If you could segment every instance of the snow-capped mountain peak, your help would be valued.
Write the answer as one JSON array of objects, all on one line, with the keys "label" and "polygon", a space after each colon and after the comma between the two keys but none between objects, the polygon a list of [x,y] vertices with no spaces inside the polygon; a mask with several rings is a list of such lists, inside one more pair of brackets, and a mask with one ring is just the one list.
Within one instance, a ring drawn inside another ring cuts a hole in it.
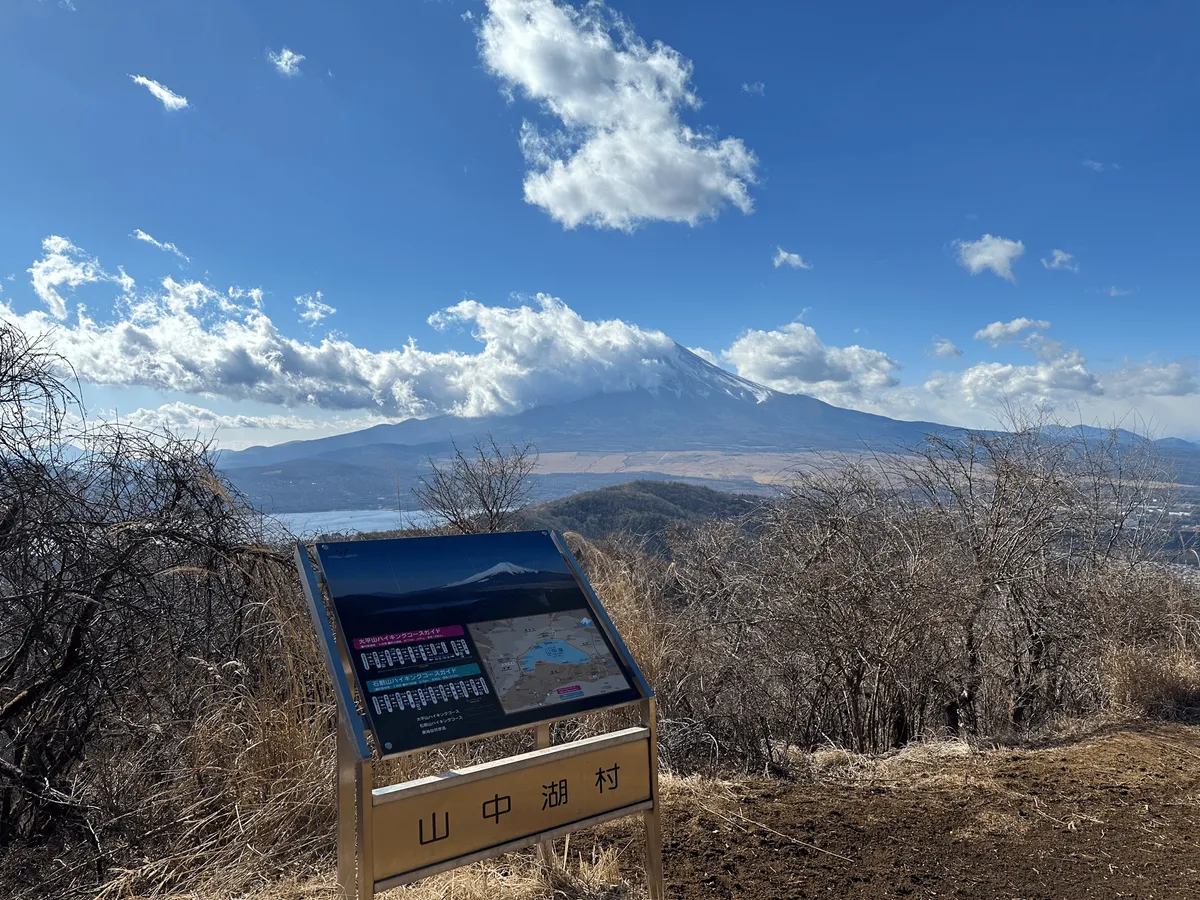
[{"label": "snow-capped mountain peak", "polygon": [[766,387],[734,374],[711,363],[680,345],[676,343],[671,351],[661,358],[668,368],[658,389],[681,396],[686,395],[706,397],[716,394],[722,394],[735,398],[761,403],[770,398],[775,392]]},{"label": "snow-capped mountain peak", "polygon": [[482,582],[498,575],[518,575],[535,574],[536,570],[524,567],[508,562],[501,562],[489,568],[466,579],[446,585],[446,587],[457,587]]}]

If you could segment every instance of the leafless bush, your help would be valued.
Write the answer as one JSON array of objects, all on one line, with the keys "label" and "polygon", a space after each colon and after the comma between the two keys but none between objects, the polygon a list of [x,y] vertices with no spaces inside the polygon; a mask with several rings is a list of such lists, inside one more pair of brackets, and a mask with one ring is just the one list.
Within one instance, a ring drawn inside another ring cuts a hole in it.
[{"label": "leafless bush", "polygon": [[532,488],[530,477],[537,465],[537,453],[532,445],[501,447],[490,435],[486,441],[478,441],[466,452],[454,442],[452,458],[446,464],[432,458],[428,460],[429,473],[418,478],[413,493],[420,507],[446,529],[462,534],[499,532],[508,529],[515,513],[527,502]]},{"label": "leafless bush", "polygon": [[[71,410],[72,393],[59,377],[61,361],[11,328],[0,327],[0,695],[0,849],[19,855],[39,846],[55,847],[56,870],[26,867],[29,878],[63,889],[99,878],[109,866],[182,842],[192,854],[212,841],[231,843],[233,832],[219,838],[218,823],[234,826],[237,792],[280,792],[295,784],[282,777],[308,754],[295,733],[319,740],[330,711],[310,638],[295,626],[295,587],[286,559],[261,545],[256,519],[216,475],[205,446],[125,429],[87,428]],[[249,744],[247,728],[259,729]]]},{"label": "leafless bush", "polygon": [[726,521],[675,533],[670,540],[671,565],[660,575],[665,617],[677,625],[658,680],[663,714],[688,737],[666,747],[678,752],[677,767],[712,763],[718,749],[724,764],[785,769],[790,750],[831,744],[858,752],[877,752],[938,732],[969,738],[1027,730],[1060,715],[1092,712],[1113,700],[1112,646],[1136,646],[1143,661],[1170,647],[1170,660],[1196,659],[1197,645],[1173,641],[1179,622],[1200,609],[1200,598],[1177,585],[1168,603],[1162,587],[1173,580],[1152,559],[1162,537],[1149,502],[1161,483],[1146,442],[1046,428],[1041,420],[1026,420],[1003,433],[958,433],[931,437],[908,455],[841,461],[840,465],[798,475],[786,493],[752,529]]}]

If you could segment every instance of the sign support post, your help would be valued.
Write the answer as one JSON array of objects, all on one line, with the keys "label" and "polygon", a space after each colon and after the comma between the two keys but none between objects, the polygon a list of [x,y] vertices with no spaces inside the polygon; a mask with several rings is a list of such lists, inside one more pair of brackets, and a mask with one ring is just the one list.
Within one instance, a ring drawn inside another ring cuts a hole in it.
[{"label": "sign support post", "polygon": [[[482,536],[320,544],[317,554],[297,543],[295,559],[307,605],[333,687],[338,712],[336,729],[337,879],[344,900],[372,900],[376,893],[486,858],[535,845],[543,864],[556,867],[555,839],[617,818],[641,814],[645,831],[645,868],[649,900],[664,900],[655,697],[560,535],[529,532]],[[537,750],[403,783],[374,787],[374,760],[526,728],[534,724]],[[637,702],[642,725],[551,747],[550,723],[595,709],[627,708]],[[329,591],[332,615],[321,589]]]},{"label": "sign support post", "polygon": [[[547,841],[539,844],[537,850],[538,856],[542,864],[549,868],[553,868],[557,863],[556,853],[553,841]],[[537,726],[535,744],[536,749],[546,749],[551,746],[550,723],[545,723]]]},{"label": "sign support post", "polygon": [[644,863],[648,892],[650,900],[665,900],[665,887],[662,860],[661,804],[658,780],[656,699],[652,696],[641,702],[642,724],[649,729],[649,750],[651,758],[651,794],[653,805],[642,813],[645,833],[645,854]]}]

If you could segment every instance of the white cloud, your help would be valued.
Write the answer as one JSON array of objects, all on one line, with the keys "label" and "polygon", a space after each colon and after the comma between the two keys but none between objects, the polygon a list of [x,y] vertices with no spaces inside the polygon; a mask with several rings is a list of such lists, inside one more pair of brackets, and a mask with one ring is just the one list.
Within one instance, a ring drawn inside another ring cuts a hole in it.
[{"label": "white cloud", "polygon": [[473,20],[474,16],[471,10],[467,10],[460,15],[461,19],[468,22]]},{"label": "white cloud", "polygon": [[804,260],[801,255],[783,250],[781,247],[777,247],[777,252],[773,259],[773,265],[777,268],[784,265],[794,268],[805,269],[811,269],[812,265]]},{"label": "white cloud", "polygon": [[306,57],[285,47],[279,53],[267,50],[267,57],[280,74],[290,77],[300,74],[300,64]]},{"label": "white cloud", "polygon": [[749,83],[743,83],[741,87],[742,92],[761,96],[765,94],[765,83],[760,81],[759,82]]},{"label": "white cloud", "polygon": [[755,182],[756,158],[741,140],[691,128],[680,119],[680,110],[701,106],[690,86],[692,63],[661,41],[648,46],[624,19],[597,0],[580,9],[546,0],[487,0],[488,11],[479,31],[481,57],[486,70],[501,80],[507,93],[520,92],[561,124],[561,130],[545,134],[529,120],[522,124],[521,145],[529,168],[524,181],[525,201],[540,207],[568,229],[584,225],[628,231],[647,221],[670,221],[691,224],[717,216],[729,203],[748,214],[753,208],[748,186]]},{"label": "white cloud", "polygon": [[720,361],[716,354],[702,347],[686,348],[692,353],[713,365],[720,365]]},{"label": "white cloud", "polygon": [[842,348],[826,346],[811,327],[794,321],[776,331],[747,330],[721,356],[734,367],[738,375],[782,392],[808,394],[830,402],[850,403],[856,398],[875,394],[898,383],[893,375],[901,366],[881,351],[854,346]]},{"label": "white cloud", "polygon": [[932,339],[930,346],[926,350],[926,355],[936,358],[943,358],[948,359],[960,357],[964,354],[955,344],[948,339],[936,337]]},{"label": "white cloud", "polygon": [[183,96],[176,94],[160,83],[140,75],[130,75],[131,80],[135,83],[144,87],[157,99],[163,104],[164,108],[170,111],[175,111],[188,107],[188,100]]},{"label": "white cloud", "polygon": [[1035,320],[1025,317],[1019,317],[1007,322],[996,321],[976,331],[973,337],[977,340],[988,341],[994,348],[1007,343],[1011,343],[1016,340],[1018,336],[1031,329],[1046,329],[1050,327],[1051,323],[1045,320]]},{"label": "white cloud", "polygon": [[[323,294],[319,290],[313,294],[302,295],[295,298],[295,303],[303,308],[299,316],[300,320],[308,324],[311,329],[324,319],[336,313],[336,309],[322,301]],[[261,307],[261,294],[258,302]]]},{"label": "white cloud", "polygon": [[335,335],[311,342],[286,336],[262,309],[260,289],[219,291],[205,283],[164,278],[158,287],[125,296],[105,321],[79,307],[68,325],[66,302],[55,290],[59,285],[116,279],[99,268],[99,263],[60,237],[47,238],[45,259],[31,271],[53,315],[37,310],[21,314],[0,301],[0,318],[12,321],[32,336],[45,335],[72,364],[81,380],[100,385],[130,386],[338,411],[367,410],[394,418],[450,413],[469,416],[515,412],[536,404],[568,401],[594,393],[656,387],[669,370],[665,361],[675,346],[668,336],[619,321],[587,321],[555,298],[542,294],[516,308],[487,306],[468,299],[431,315],[428,323],[439,330],[466,326],[482,346],[477,353],[425,351],[411,340],[398,350],[371,351]]},{"label": "white cloud", "polygon": [[[121,417],[169,425],[175,430],[245,429],[246,440],[261,443],[274,431],[313,436],[412,416],[504,414],[606,392],[658,387],[671,372],[676,346],[665,334],[620,321],[587,321],[554,297],[540,295],[513,307],[493,307],[474,301],[460,302],[428,317],[434,329],[467,329],[479,345],[474,352],[423,350],[412,339],[397,349],[369,350],[338,334],[317,339],[285,335],[266,313],[262,288],[220,290],[204,282],[167,279],[140,291],[120,268],[113,276],[93,257],[64,238],[51,235],[43,244],[44,255],[29,271],[44,306],[17,313],[10,294],[0,295],[0,320],[11,321],[34,337],[45,336],[85,383],[146,388],[205,398]],[[719,355],[697,347],[693,351],[711,363],[720,359],[743,376],[780,391],[805,393],[833,403],[875,413],[981,427],[992,426],[1002,403],[1044,404],[1072,418],[1110,420],[1134,409],[1167,433],[1196,438],[1200,411],[1200,373],[1194,360],[1136,360],[1096,369],[1079,351],[1043,336],[1049,322],[1023,318],[987,325],[976,334],[981,341],[1019,345],[1031,355],[1027,363],[985,361],[959,371],[938,371],[920,384],[901,384],[899,362],[881,349],[827,346],[811,327],[797,322],[772,331],[748,330]],[[121,284],[122,292],[109,311],[86,309],[65,289],[94,282]],[[934,355],[952,367],[957,359],[948,340],[933,338]],[[226,447],[239,437],[223,432]],[[237,407],[243,400],[268,406]],[[303,296],[295,308],[307,311]]]},{"label": "white cloud", "polygon": [[1012,264],[1024,254],[1025,248],[1022,242],[994,236],[990,234],[984,234],[978,241],[955,241],[959,263],[973,275],[978,274],[986,269],[1007,280],[1013,281]]},{"label": "white cloud", "polygon": [[1121,168],[1119,164],[1113,163],[1107,164],[1087,158],[1082,161],[1082,165],[1091,170],[1098,173],[1110,170],[1118,170]]},{"label": "white cloud", "polygon": [[175,434],[209,432],[219,429],[315,430],[323,427],[324,423],[318,420],[285,414],[255,415],[219,413],[211,409],[182,402],[174,401],[153,409],[140,408],[130,413],[120,413],[116,411],[99,411],[95,417],[107,421],[117,421],[138,428],[154,431],[168,431]]},{"label": "white cloud", "polygon": [[52,234],[42,241],[43,256],[27,269],[35,292],[56,319],[64,319],[67,314],[66,301],[58,289],[65,286],[73,289],[84,284],[100,282],[113,282],[121,284],[125,291],[131,290],[135,283],[121,268],[116,276],[105,271],[96,258],[90,256],[65,238]]},{"label": "white cloud", "polygon": [[1053,249],[1051,259],[1042,258],[1041,262],[1044,267],[1048,269],[1062,269],[1074,272],[1079,272],[1079,266],[1074,261],[1073,255],[1059,249]]},{"label": "white cloud", "polygon": [[181,252],[177,246],[173,243],[168,242],[164,243],[157,240],[152,236],[140,229],[136,229],[132,236],[138,240],[149,243],[161,250],[172,253],[186,262],[191,263],[190,258]]},{"label": "white cloud", "polygon": [[1117,297],[1129,295],[1132,291],[1122,289],[1114,285],[1104,291],[1111,297]]}]

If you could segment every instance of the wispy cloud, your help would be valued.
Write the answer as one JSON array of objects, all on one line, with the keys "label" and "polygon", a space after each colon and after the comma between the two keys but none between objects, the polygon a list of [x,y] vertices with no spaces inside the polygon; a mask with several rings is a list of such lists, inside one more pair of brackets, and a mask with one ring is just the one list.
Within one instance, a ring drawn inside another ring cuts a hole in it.
[{"label": "wispy cloud", "polygon": [[947,359],[961,357],[964,352],[948,339],[940,338],[935,336],[932,340],[931,344],[926,349],[926,355],[935,358],[943,358]]},{"label": "wispy cloud", "polygon": [[463,21],[473,21],[475,17],[471,10],[467,10],[461,14],[460,17]]},{"label": "wispy cloud", "polygon": [[164,108],[170,111],[176,111],[188,107],[188,101],[186,97],[175,93],[160,83],[141,75],[130,75],[131,80],[136,84],[144,87],[157,99],[163,104]]},{"label": "wispy cloud", "polygon": [[487,14],[480,27],[479,48],[485,70],[500,80],[509,99],[518,91],[561,126],[548,134],[528,119],[522,123],[520,141],[528,169],[524,182],[524,198],[570,229],[583,225],[629,231],[650,220],[694,224],[717,216],[729,204],[748,214],[754,208],[748,189],[755,181],[756,157],[739,138],[716,138],[709,129],[693,128],[682,120],[681,111],[701,106],[691,86],[692,63],[677,51],[659,41],[648,45],[625,19],[598,0],[578,8],[546,0],[487,0]]},{"label": "wispy cloud", "polygon": [[1079,266],[1074,261],[1073,255],[1059,249],[1054,249],[1050,259],[1042,258],[1041,262],[1044,267],[1048,269],[1061,269],[1073,272],[1079,272]]},{"label": "wispy cloud", "polygon": [[118,282],[127,293],[133,289],[134,281],[119,267],[117,275],[113,275],[103,269],[98,259],[89,255],[66,238],[56,235],[51,235],[42,241],[43,255],[27,269],[35,292],[55,319],[64,320],[67,315],[66,300],[58,290],[64,286],[73,289],[84,284],[103,282]]},{"label": "wispy cloud", "polygon": [[1051,323],[1045,320],[1035,320],[1025,317],[1020,317],[1009,321],[996,321],[976,331],[974,335],[974,339],[988,341],[995,348],[1003,344],[1014,342],[1019,336],[1032,329],[1046,329],[1050,327]]},{"label": "wispy cloud", "polygon": [[773,265],[777,268],[784,265],[794,268],[809,270],[813,266],[804,260],[800,254],[789,252],[778,246],[777,251],[773,259]]},{"label": "wispy cloud", "polygon": [[135,229],[135,232],[131,236],[141,241],[151,244],[159,249],[173,254],[188,263],[191,262],[190,258],[179,250],[179,249],[174,243],[157,241],[154,237],[140,229]]},{"label": "wispy cloud", "polygon": [[1024,254],[1025,248],[1022,242],[995,236],[986,233],[977,241],[955,241],[958,257],[958,262],[972,274],[976,275],[985,270],[990,270],[1000,277],[1010,281],[1015,281],[1012,269],[1012,264]]},{"label": "wispy cloud", "polygon": [[1129,295],[1131,292],[1130,290],[1122,289],[1114,285],[1104,291],[1111,297],[1117,297]]},{"label": "wispy cloud", "polygon": [[300,64],[307,57],[285,47],[277,53],[268,49],[267,56],[270,61],[282,75],[290,77],[300,74]]},{"label": "wispy cloud", "polygon": [[323,302],[322,292],[318,291],[313,294],[308,294],[296,297],[294,302],[303,309],[299,315],[300,320],[308,324],[311,329],[324,319],[336,313],[336,309],[330,305]]},{"label": "wispy cloud", "polygon": [[751,94],[761,96],[765,94],[765,83],[761,81],[750,83],[743,83],[741,87],[743,93]]},{"label": "wispy cloud", "polygon": [[1118,170],[1122,167],[1116,163],[1104,163],[1088,158],[1081,161],[1083,166],[1093,171],[1098,173],[1110,170]]}]

